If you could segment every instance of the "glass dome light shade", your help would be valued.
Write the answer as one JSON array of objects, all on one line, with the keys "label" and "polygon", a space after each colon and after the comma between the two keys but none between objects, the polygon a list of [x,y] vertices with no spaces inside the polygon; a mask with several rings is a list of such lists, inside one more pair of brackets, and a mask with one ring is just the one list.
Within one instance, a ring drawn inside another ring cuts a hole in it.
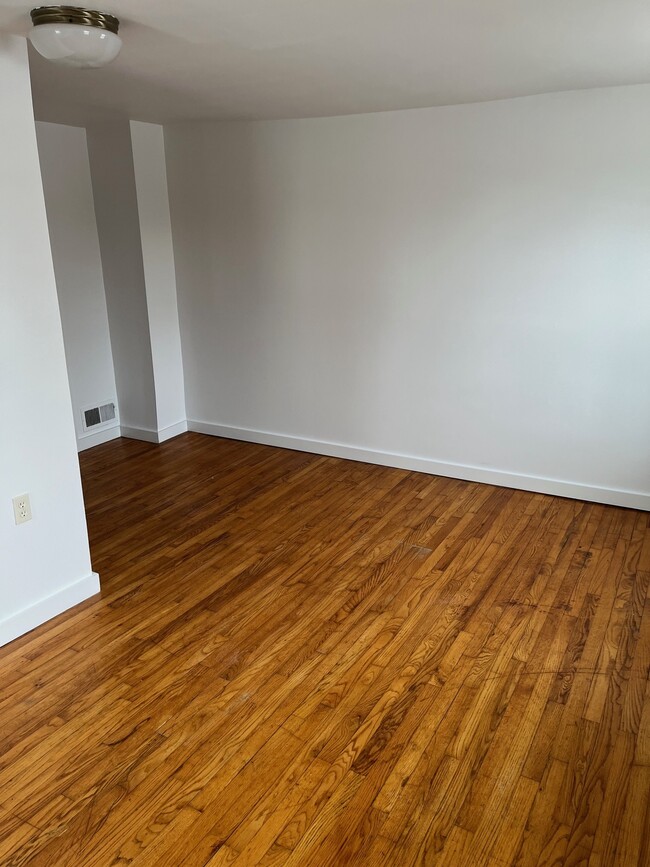
[{"label": "glass dome light shade", "polygon": [[43,23],[32,28],[28,36],[34,47],[45,59],[64,65],[85,68],[93,68],[105,66],[116,58],[122,46],[122,40],[117,34],[102,28],[76,23]]}]

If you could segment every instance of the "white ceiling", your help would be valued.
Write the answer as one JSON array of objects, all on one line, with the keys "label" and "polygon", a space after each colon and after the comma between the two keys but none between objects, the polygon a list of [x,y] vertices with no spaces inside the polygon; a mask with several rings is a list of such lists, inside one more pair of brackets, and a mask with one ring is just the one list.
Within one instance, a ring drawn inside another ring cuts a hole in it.
[{"label": "white ceiling", "polygon": [[[276,118],[331,115],[470,102],[569,89],[650,82],[650,0],[179,0],[109,0],[98,7],[121,18],[124,49],[114,64],[100,71],[59,68],[33,55],[32,70],[37,117],[73,123],[110,115],[160,122],[202,118]],[[30,4],[16,0],[0,0],[0,31],[27,33]]]}]

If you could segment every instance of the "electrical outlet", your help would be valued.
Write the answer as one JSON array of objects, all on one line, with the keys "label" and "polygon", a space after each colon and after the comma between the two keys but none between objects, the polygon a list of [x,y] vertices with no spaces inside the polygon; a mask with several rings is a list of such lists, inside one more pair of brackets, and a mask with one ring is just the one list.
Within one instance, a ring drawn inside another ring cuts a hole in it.
[{"label": "electrical outlet", "polygon": [[29,494],[24,494],[13,498],[13,503],[15,523],[19,524],[30,521],[32,518],[31,508]]}]

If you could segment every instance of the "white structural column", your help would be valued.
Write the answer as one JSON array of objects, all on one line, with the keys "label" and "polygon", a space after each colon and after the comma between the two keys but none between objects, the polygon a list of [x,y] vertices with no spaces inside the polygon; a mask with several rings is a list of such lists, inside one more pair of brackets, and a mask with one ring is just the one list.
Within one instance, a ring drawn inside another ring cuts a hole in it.
[{"label": "white structural column", "polygon": [[163,130],[160,125],[132,121],[130,125],[138,214],[155,388],[158,438],[162,440],[186,430],[185,399],[172,235],[167,183]]},{"label": "white structural column", "polygon": [[157,436],[157,417],[147,304],[145,290],[129,121],[115,121],[89,126],[87,130],[88,149],[108,315],[122,430],[125,435],[132,435],[155,441]]},{"label": "white structural column", "polygon": [[181,352],[162,126],[115,121],[89,126],[87,132],[89,155],[119,404],[122,435],[155,442],[160,442],[186,430]]},{"label": "white structural column", "polygon": [[[25,39],[3,35],[0,53],[0,101],[3,106],[3,123],[10,134],[0,137],[0,336],[0,391],[5,422],[0,433],[0,645],[8,642],[98,591],[100,582],[91,568],[68,379],[36,141]],[[11,499],[28,492],[31,502],[32,520],[16,526]]]}]

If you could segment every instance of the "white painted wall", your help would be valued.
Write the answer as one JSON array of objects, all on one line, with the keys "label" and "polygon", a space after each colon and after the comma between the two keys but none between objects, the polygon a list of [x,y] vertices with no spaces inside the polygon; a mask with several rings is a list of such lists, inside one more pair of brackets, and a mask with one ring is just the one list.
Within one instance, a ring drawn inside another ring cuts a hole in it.
[{"label": "white painted wall", "polygon": [[139,223],[156,396],[157,428],[159,436],[185,427],[186,418],[182,361],[172,236],[167,184],[163,129],[160,125],[132,121],[130,125]]},{"label": "white painted wall", "polygon": [[156,402],[147,303],[144,287],[144,275],[129,122],[124,120],[91,125],[86,129],[94,200],[102,263],[115,375],[122,427],[153,436],[157,428]]},{"label": "white painted wall", "polygon": [[[0,102],[3,107],[3,125],[12,134],[0,136],[0,376],[0,398],[5,422],[0,429],[0,645],[10,640],[99,590],[98,578],[91,571],[75,437],[52,260],[50,250],[31,99],[25,39],[0,34]],[[26,491],[30,493],[33,521],[15,526],[11,498]]]},{"label": "white painted wall", "polygon": [[[85,431],[83,424],[83,409],[111,401],[117,404],[116,389],[98,237],[94,209],[85,129],[49,123],[37,123],[36,128],[50,239],[64,339],[66,360],[78,446],[79,450],[97,443],[98,430]],[[101,426],[99,439],[104,440],[119,435],[119,421],[117,417],[114,422]]]},{"label": "white painted wall", "polygon": [[165,129],[188,414],[191,428],[586,498],[650,508],[650,85],[557,94],[472,105],[324,119],[179,125]]}]

